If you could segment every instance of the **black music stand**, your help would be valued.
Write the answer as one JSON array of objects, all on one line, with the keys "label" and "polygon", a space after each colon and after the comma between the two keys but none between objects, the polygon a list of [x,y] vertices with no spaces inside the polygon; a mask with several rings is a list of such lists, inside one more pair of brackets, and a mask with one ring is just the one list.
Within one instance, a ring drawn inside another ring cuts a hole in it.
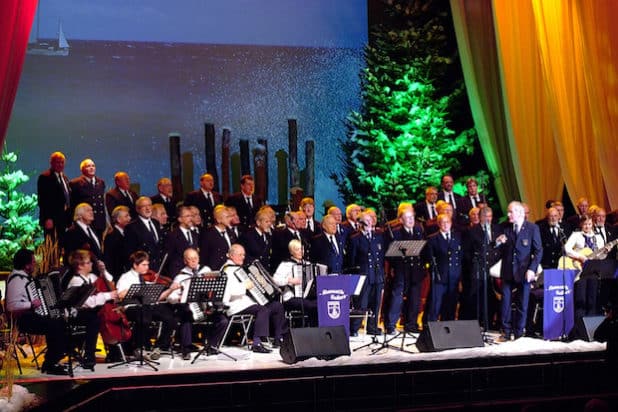
[{"label": "black music stand", "polygon": [[[397,240],[391,242],[386,252],[385,257],[395,259],[402,259],[405,264],[409,264],[414,257],[419,257],[422,250],[426,244],[426,240]],[[416,338],[413,333],[405,331],[399,332],[394,336],[387,339],[387,332],[384,328],[384,338],[381,346],[372,350],[371,354],[374,354],[385,348],[391,348],[399,350],[399,351],[413,353],[404,349],[405,340],[408,335],[416,340]],[[391,345],[390,342],[401,337],[401,343],[399,346]]]},{"label": "black music stand", "polygon": [[130,287],[123,301],[123,305],[131,304],[135,304],[139,307],[140,325],[140,332],[139,336],[140,342],[140,354],[138,360],[127,360],[108,366],[108,369],[123,365],[133,364],[141,367],[144,366],[148,366],[155,371],[159,370],[153,365],[159,365],[159,363],[152,360],[145,360],[143,354],[144,348],[141,341],[143,340],[144,328],[144,322],[143,309],[144,305],[150,305],[154,304],[158,301],[161,294],[165,290],[166,286],[162,284],[154,284],[138,283],[130,286]]},{"label": "black music stand", "polygon": [[57,309],[66,310],[67,320],[65,323],[68,338],[67,357],[68,372],[70,377],[74,377],[73,369],[73,358],[76,358],[81,366],[82,362],[81,356],[77,354],[73,357],[74,349],[71,345],[73,333],[71,320],[75,318],[77,314],[77,308],[82,307],[85,302],[95,289],[94,285],[89,283],[85,283],[79,286],[70,287],[62,293],[55,307]]},{"label": "black music stand", "polygon": [[[217,273],[217,275],[211,275],[192,277],[190,283],[185,304],[194,302],[198,304],[206,314],[204,308],[208,308],[213,311],[224,311],[222,302],[227,282],[227,275]],[[226,353],[220,350],[216,347],[205,341],[202,349],[200,349],[191,362],[192,365],[203,354],[209,355],[209,350],[217,354],[222,354],[231,359],[237,362],[237,359]]]},{"label": "black music stand", "polygon": [[601,301],[604,281],[615,279],[615,275],[618,265],[618,261],[611,259],[595,259],[587,260],[584,264],[580,276],[580,280],[585,280],[591,278],[596,279],[597,283],[595,309],[601,306],[601,310],[608,303]]}]

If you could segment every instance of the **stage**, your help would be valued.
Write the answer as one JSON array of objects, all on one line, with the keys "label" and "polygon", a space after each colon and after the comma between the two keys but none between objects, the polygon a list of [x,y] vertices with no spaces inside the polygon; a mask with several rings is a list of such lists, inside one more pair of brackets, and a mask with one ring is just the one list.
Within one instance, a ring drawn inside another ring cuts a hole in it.
[{"label": "stage", "polygon": [[488,333],[484,347],[464,348],[433,352],[419,352],[414,342],[417,335],[406,335],[405,350],[401,351],[401,339],[395,339],[384,347],[384,336],[379,336],[374,344],[369,336],[354,337],[350,343],[351,355],[328,360],[312,358],[289,365],[283,362],[279,353],[255,354],[241,347],[222,347],[226,353],[238,360],[233,360],[223,355],[200,356],[194,364],[179,357],[162,356],[157,370],[133,364],[108,369],[109,364],[98,363],[94,372],[76,369],[74,378],[42,374],[32,366],[30,359],[21,361],[24,372],[15,382],[45,400],[36,410],[130,410],[134,411],[175,410],[289,410],[295,408],[302,410],[439,410],[464,407],[479,410],[500,405],[503,410],[518,410],[525,405],[539,405],[544,410],[552,410],[553,406],[562,405],[560,410],[579,410],[585,401],[596,396],[614,403],[618,397],[618,387],[607,379],[608,372],[605,360],[605,343],[578,341],[571,342],[547,341],[535,338],[525,338],[497,344],[490,341],[498,335]]}]

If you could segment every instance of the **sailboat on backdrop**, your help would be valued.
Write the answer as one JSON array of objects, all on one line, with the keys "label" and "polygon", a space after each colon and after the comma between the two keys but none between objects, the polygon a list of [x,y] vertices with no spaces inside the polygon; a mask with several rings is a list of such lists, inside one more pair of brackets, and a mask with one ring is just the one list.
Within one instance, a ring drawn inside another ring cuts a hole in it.
[{"label": "sailboat on backdrop", "polygon": [[56,56],[68,56],[70,47],[62,28],[62,23],[59,21],[58,32],[58,36],[57,40],[43,41],[39,41],[39,27],[38,20],[37,18],[36,35],[33,40],[31,35],[31,40],[28,45],[27,54],[33,55]]}]

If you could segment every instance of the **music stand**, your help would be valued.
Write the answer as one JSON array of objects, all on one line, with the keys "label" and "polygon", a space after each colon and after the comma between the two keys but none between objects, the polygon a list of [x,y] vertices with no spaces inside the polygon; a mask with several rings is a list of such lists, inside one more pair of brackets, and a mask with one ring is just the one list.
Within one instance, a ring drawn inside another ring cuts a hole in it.
[{"label": "music stand", "polygon": [[162,284],[155,284],[137,283],[131,285],[123,301],[123,305],[131,304],[135,304],[139,307],[140,325],[139,330],[140,328],[140,355],[138,360],[127,360],[108,366],[108,369],[127,364],[135,364],[138,366],[148,366],[157,372],[158,370],[154,365],[158,365],[159,363],[152,360],[145,360],[143,354],[144,348],[142,343],[144,330],[144,318],[143,309],[144,305],[152,305],[159,301],[159,297],[166,288],[166,286]]},{"label": "music stand", "polygon": [[[191,279],[186,298],[181,300],[182,303],[197,303],[201,308],[205,307],[214,308],[213,311],[223,310],[222,302],[227,282],[227,276],[218,272],[211,273],[196,277],[192,277]],[[205,353],[208,356],[209,349],[217,354],[222,354],[231,359],[237,362],[237,359],[213,346],[209,342],[207,345],[205,342],[203,348],[199,350],[191,362],[191,364],[195,363],[200,356]]]},{"label": "music stand", "polygon": [[[94,285],[89,283],[85,283],[81,285],[68,288],[68,289],[63,292],[54,308],[65,310],[65,314],[67,315],[66,328],[66,332],[68,337],[67,354],[68,359],[67,363],[69,376],[74,378],[73,367],[73,347],[71,347],[72,337],[71,319],[75,318],[77,313],[70,309],[76,309],[82,307],[85,302],[95,289]],[[82,360],[80,356],[76,355],[77,361],[81,364]]]},{"label": "music stand", "polygon": [[589,259],[584,264],[580,276],[580,280],[586,280],[593,277],[597,282],[595,309],[601,305],[604,305],[608,302],[601,302],[602,288],[605,281],[614,279],[616,271],[618,265],[618,261],[611,259]]},{"label": "music stand", "polygon": [[[395,259],[402,259],[405,264],[409,264],[412,258],[420,256],[420,254],[426,243],[426,240],[397,240],[391,242],[384,257]],[[399,332],[394,336],[387,339],[387,332],[385,327],[384,332],[384,338],[381,346],[372,350],[371,354],[375,354],[381,350],[389,347],[400,351],[412,353],[404,348],[406,338],[409,334],[412,338],[416,339],[413,333],[405,331]],[[401,343],[399,346],[391,345],[390,342],[401,337]]]}]

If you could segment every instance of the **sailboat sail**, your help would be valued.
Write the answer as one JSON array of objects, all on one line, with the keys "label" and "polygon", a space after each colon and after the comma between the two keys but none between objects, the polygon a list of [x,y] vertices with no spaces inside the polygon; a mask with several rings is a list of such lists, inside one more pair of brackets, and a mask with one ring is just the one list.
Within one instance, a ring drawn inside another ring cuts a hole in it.
[{"label": "sailboat sail", "polygon": [[69,48],[69,44],[64,33],[62,28],[62,24],[60,22],[59,27],[58,47],[58,48],[62,49],[66,48],[67,49]]}]

